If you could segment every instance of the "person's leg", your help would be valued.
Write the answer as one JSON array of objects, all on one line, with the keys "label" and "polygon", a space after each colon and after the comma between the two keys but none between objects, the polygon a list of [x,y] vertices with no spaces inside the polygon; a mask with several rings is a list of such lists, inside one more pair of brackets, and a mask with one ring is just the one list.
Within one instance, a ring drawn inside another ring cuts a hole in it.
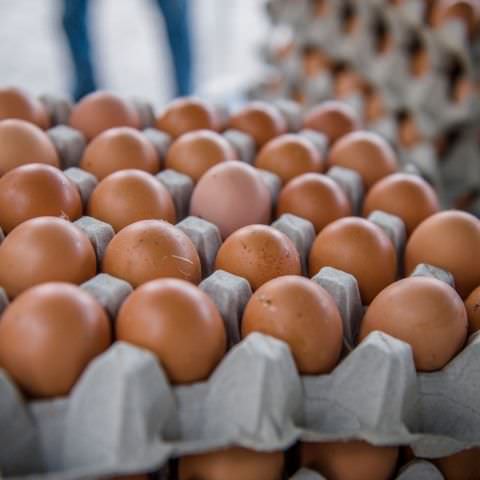
[{"label": "person's leg", "polygon": [[189,6],[190,0],[156,0],[162,12],[165,22],[169,43],[171,48],[176,81],[177,95],[182,96],[191,94],[193,85],[192,76],[193,67],[192,62],[191,39],[190,29]]},{"label": "person's leg", "polygon": [[64,0],[63,25],[67,38],[72,57],[74,67],[75,79],[73,94],[75,101],[96,89],[95,75],[92,60],[88,20],[90,0]]}]

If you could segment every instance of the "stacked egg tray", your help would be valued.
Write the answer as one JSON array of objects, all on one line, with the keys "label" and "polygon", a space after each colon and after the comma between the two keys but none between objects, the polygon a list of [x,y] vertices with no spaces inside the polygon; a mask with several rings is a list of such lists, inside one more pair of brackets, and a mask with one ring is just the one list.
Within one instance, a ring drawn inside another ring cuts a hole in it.
[{"label": "stacked egg tray", "polygon": [[[270,0],[266,6],[273,25],[269,39],[261,50],[265,64],[265,74],[248,89],[248,97],[275,100],[289,98],[301,102],[305,108],[338,95],[355,110],[366,128],[381,134],[397,147],[399,154],[415,164],[435,183],[446,205],[469,209],[475,213],[480,212],[478,193],[480,182],[478,123],[480,113],[479,70],[480,35],[470,36],[463,22],[454,19],[434,28],[427,23],[428,2],[421,0],[394,2],[383,0]],[[346,68],[359,75],[363,84],[339,94],[335,86],[336,72]],[[416,141],[402,141],[401,125],[407,117],[414,124],[417,134]],[[328,59],[329,67],[306,66],[305,57],[318,54]],[[462,81],[469,85],[459,99],[453,93]],[[387,34],[390,45],[383,53],[381,45]],[[424,72],[413,73],[419,61]]]},{"label": "stacked egg tray", "polygon": [[[344,349],[342,361],[330,374],[300,377],[288,346],[284,342],[255,332],[241,341],[239,326],[244,308],[252,293],[248,280],[213,267],[216,254],[222,242],[218,228],[205,220],[187,215],[194,182],[189,177],[173,170],[164,170],[155,176],[171,192],[178,214],[178,227],[189,236],[199,253],[203,274],[200,288],[212,298],[223,317],[230,349],[208,381],[182,386],[171,386],[157,359],[149,352],[118,341],[88,366],[67,398],[26,402],[6,373],[0,369],[0,463],[2,475],[9,478],[83,479],[156,470],[155,479],[175,478],[172,460],[186,454],[211,451],[234,444],[259,451],[287,450],[298,441],[331,441],[361,439],[382,446],[410,445],[418,458],[438,458],[480,445],[480,369],[480,337],[473,335],[467,347],[442,370],[434,373],[416,373],[410,345],[380,332],[371,333],[360,345],[355,346],[360,323],[364,312],[356,279],[350,274],[326,266],[313,279],[330,293],[339,308],[344,326]],[[66,175],[77,185],[85,205],[97,181],[94,176],[77,167],[86,143],[81,133],[65,125],[58,125],[47,132],[57,149]],[[82,285],[105,309],[113,322],[122,303],[134,289],[124,280],[101,273]],[[271,225],[287,235],[297,248],[304,267],[316,233],[310,221],[286,213]],[[94,218],[84,216],[74,223],[90,238],[99,262],[115,232],[111,226]],[[344,189],[357,212],[361,210],[363,191],[359,174],[335,166],[327,174]],[[368,218],[385,231],[402,259],[406,228],[398,217],[377,210]],[[428,461],[415,460],[403,468],[396,479],[441,479],[443,475]],[[251,138],[243,132],[229,130],[223,135],[233,143],[243,161],[252,161],[255,149]],[[148,127],[143,133],[153,142],[162,159],[171,144],[168,134]],[[304,469],[298,471],[295,462],[288,462],[284,479],[308,480],[323,479],[318,473]],[[453,285],[453,278],[449,273],[430,265],[419,265],[413,275],[432,276]],[[50,113],[59,121],[68,117],[66,104],[50,98]],[[275,203],[281,184],[280,179],[270,172],[262,172]],[[304,133],[325,148],[321,134],[310,131]],[[0,313],[8,304],[7,296],[0,287]],[[151,111],[147,104],[141,104],[145,112]]]}]

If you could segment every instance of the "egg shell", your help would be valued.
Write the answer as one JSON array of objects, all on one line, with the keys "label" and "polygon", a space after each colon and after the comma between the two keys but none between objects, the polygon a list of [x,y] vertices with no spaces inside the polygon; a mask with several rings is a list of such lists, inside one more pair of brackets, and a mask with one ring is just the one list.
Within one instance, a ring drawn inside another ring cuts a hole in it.
[{"label": "egg shell", "polygon": [[231,234],[220,247],[215,262],[215,268],[229,272],[247,279],[254,290],[258,289],[261,285],[274,278],[285,275],[301,275],[300,257],[293,243],[286,235],[271,227],[263,225],[250,225],[237,230]]},{"label": "egg shell", "polygon": [[430,56],[427,48],[423,47],[417,51],[412,54],[410,60],[410,72],[412,76],[416,78],[420,78],[426,75],[431,71],[432,67]]},{"label": "egg shell", "polygon": [[458,480],[469,479],[473,480],[478,477],[478,473],[480,472],[480,448],[470,448],[472,449],[465,450],[450,456],[431,460],[439,469],[446,480]]},{"label": "egg shell", "polygon": [[190,383],[205,380],[221,360],[226,350],[226,336],[223,321],[215,305],[209,297],[197,287],[183,280],[175,279],[160,279],[145,284],[138,288],[126,299],[119,312],[116,323],[117,339],[148,349],[156,355],[171,382],[175,384]]},{"label": "egg shell", "polygon": [[412,148],[425,140],[424,135],[418,127],[415,120],[414,116],[408,114],[399,122],[398,135],[398,139],[399,145],[407,149]]},{"label": "egg shell", "polygon": [[198,254],[191,240],[178,228],[162,220],[143,220],[129,225],[118,232],[108,245],[102,263],[102,271],[111,275],[125,280],[135,287],[152,280],[164,277],[169,277],[187,280],[196,284],[201,281],[201,266]]},{"label": "egg shell", "polygon": [[0,225],[7,234],[18,225],[29,219],[44,216],[57,216],[72,221],[80,217],[83,209],[79,192],[73,183],[59,170],[53,166],[42,164],[30,164],[20,166],[10,171],[0,178]]},{"label": "egg shell", "polygon": [[242,338],[255,331],[272,336],[286,342],[290,347],[298,369],[301,374],[320,374],[330,372],[338,363],[343,343],[343,326],[339,311],[333,299],[321,286],[310,280],[299,276],[289,275],[275,278],[262,285],[253,295],[247,305],[244,312],[241,326]]},{"label": "egg shell", "polygon": [[219,228],[222,238],[226,238],[233,232],[244,226],[252,224],[267,224],[270,220],[272,207],[270,192],[256,170],[249,165],[239,162],[223,162],[210,169],[198,182],[193,192],[190,207],[190,214],[204,219],[214,224]]},{"label": "egg shell", "polygon": [[0,245],[0,283],[5,289],[9,297],[13,298],[28,288],[41,283],[57,281],[79,284],[93,277],[96,273],[96,259],[94,250],[87,236],[70,222],[56,217],[40,217],[26,221],[15,228]]},{"label": "egg shell", "polygon": [[31,163],[39,163],[51,165],[58,168],[60,164],[56,150],[46,133],[34,125],[22,120],[12,119],[0,121],[0,177],[10,170],[19,166]]},{"label": "egg shell", "polygon": [[69,125],[74,128],[82,132],[89,141],[101,133],[109,129],[116,127],[124,127],[139,128],[140,121],[137,113],[132,104],[114,93],[103,91],[98,91],[87,95],[80,100],[73,108],[69,120]]},{"label": "egg shell", "polygon": [[410,277],[399,281],[389,286],[378,295],[370,305],[363,319],[359,339],[363,339],[374,330],[380,330],[411,345],[417,371],[434,371],[443,368],[464,346],[466,339],[468,326],[467,315],[463,302],[455,290],[443,282],[432,278],[420,277]]},{"label": "egg shell", "polygon": [[406,247],[405,256],[405,270],[407,274],[413,271],[418,264],[427,263],[445,269],[454,276],[456,288],[462,298],[466,298],[473,289],[480,285],[480,257],[478,253],[480,249],[480,221],[474,216],[464,212],[453,210],[449,210],[432,215],[420,224],[411,235]]},{"label": "egg shell", "polygon": [[0,363],[22,390],[29,395],[36,397],[53,397],[67,394],[87,365],[93,358],[107,349],[111,342],[111,334],[109,321],[105,312],[90,295],[75,286],[64,283],[47,283],[29,289],[15,299],[7,308],[1,317],[0,326]]},{"label": "egg shell", "polygon": [[469,325],[469,332],[470,334],[474,333],[480,329],[480,287],[478,287],[474,290],[473,290],[465,301],[465,305],[467,310]]},{"label": "egg shell", "polygon": [[153,146],[142,133],[132,128],[124,127],[120,127],[107,130],[100,134],[93,140],[88,145],[83,155],[80,165],[81,168],[93,174],[100,180],[104,179],[108,175],[117,171],[128,169],[139,169],[153,174],[159,171],[160,167],[160,160]]}]

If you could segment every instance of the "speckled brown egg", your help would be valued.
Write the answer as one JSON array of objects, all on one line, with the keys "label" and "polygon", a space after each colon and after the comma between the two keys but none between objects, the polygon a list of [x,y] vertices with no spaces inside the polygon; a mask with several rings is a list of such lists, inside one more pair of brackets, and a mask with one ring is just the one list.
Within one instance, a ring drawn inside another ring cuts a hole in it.
[{"label": "speckled brown egg", "polygon": [[42,129],[47,129],[50,125],[50,120],[45,108],[41,102],[20,88],[14,87],[4,87],[0,89],[0,120],[9,119],[19,119],[36,125]]},{"label": "speckled brown egg", "polygon": [[360,122],[354,110],[348,104],[337,101],[326,101],[312,108],[306,115],[304,119],[304,128],[316,130],[326,135],[330,143],[335,142],[343,136],[360,128]]},{"label": "speckled brown egg", "polygon": [[375,446],[363,441],[352,440],[343,442],[301,443],[300,451],[301,465],[317,471],[330,480],[390,480],[395,471],[399,452],[398,447],[383,447]]},{"label": "speckled brown egg", "polygon": [[185,133],[174,142],[169,149],[166,156],[166,168],[172,169],[190,176],[196,183],[206,171],[216,164],[230,160],[235,160],[237,156],[231,144],[222,136],[214,131],[204,130],[197,130],[197,131]]},{"label": "speckled brown egg", "polygon": [[11,231],[0,245],[0,285],[5,288],[8,296],[12,298],[28,288],[41,283],[56,281],[80,284],[93,277],[96,273],[96,258],[94,250],[87,236],[78,228],[66,220],[54,217],[39,217],[23,222]]},{"label": "speckled brown egg", "polygon": [[213,167],[200,179],[195,188],[191,199],[190,214],[204,219],[214,224],[219,228],[222,238],[226,238],[234,231],[244,226],[254,224],[268,224],[271,216],[271,195],[268,188],[259,175],[256,169],[249,165],[239,162],[223,162]]},{"label": "speckled brown egg", "polygon": [[277,217],[288,212],[310,221],[313,225],[317,233],[330,223],[340,218],[348,216],[352,214],[351,206],[347,196],[338,184],[326,175],[308,173],[291,180],[281,191],[277,203]]},{"label": "speckled brown egg", "polygon": [[134,129],[126,127],[119,127],[110,129],[98,135],[87,147],[81,159],[80,167],[96,176],[99,181],[114,172],[127,169],[137,169],[152,173],[158,172],[160,168],[160,160],[153,146],[142,133]]},{"label": "speckled brown egg", "polygon": [[21,165],[32,163],[40,163],[59,167],[60,164],[58,155],[53,144],[50,140],[46,133],[34,125],[22,120],[13,119],[0,121],[0,177],[7,172]]},{"label": "speckled brown egg", "polygon": [[416,369],[420,371],[434,371],[442,368],[463,348],[466,339],[468,326],[466,310],[462,300],[455,290],[444,282],[433,278],[425,277],[411,277],[400,280],[383,290],[371,303],[362,321],[359,339],[362,340],[372,332],[376,330],[382,331],[409,344],[412,348]]},{"label": "speckled brown egg", "polygon": [[322,172],[324,165],[324,159],[310,140],[300,135],[294,134],[285,134],[271,140],[263,146],[256,158],[255,163],[256,167],[262,169],[270,171],[279,176],[283,182],[287,182],[293,178],[308,172]]},{"label": "speckled brown egg", "polygon": [[266,143],[270,140],[286,132],[287,128],[286,120],[282,115],[277,108],[272,105],[265,102],[257,101],[249,103],[231,116],[229,126],[234,129],[242,131],[252,136],[256,143],[258,148],[262,147]]},{"label": "speckled brown egg", "polygon": [[172,197],[162,183],[146,172],[139,170],[123,170],[111,174],[103,179],[97,186],[90,196],[88,207],[88,215],[110,224],[117,232],[126,226],[138,221],[150,219],[164,220],[173,224],[176,220],[176,213]]},{"label": "speckled brown egg", "polygon": [[405,224],[409,236],[421,222],[430,216],[436,213],[440,210],[439,200],[435,191],[428,183],[419,176],[401,173],[397,173],[388,176],[379,181],[371,188],[366,197],[364,202],[363,213],[365,217],[377,209],[397,216],[401,218]]},{"label": "speckled brown egg", "polygon": [[187,97],[174,100],[168,104],[164,110],[157,118],[156,123],[156,127],[161,130],[176,138],[185,133],[197,130],[218,130],[219,127],[217,115],[212,105],[200,99],[192,97]]},{"label": "speckled brown egg", "polygon": [[6,234],[21,223],[29,219],[42,216],[56,216],[72,221],[78,219],[82,214],[82,205],[80,195],[76,186],[58,169],[49,165],[41,164],[31,164],[18,167],[10,171],[0,178],[0,226]]},{"label": "speckled brown egg", "polygon": [[347,217],[335,221],[323,229],[314,241],[309,258],[309,266],[310,276],[317,274],[321,268],[328,266],[333,267],[351,274],[357,279],[363,304],[368,305],[380,291],[395,281],[397,272],[397,262],[396,253],[392,243],[386,234],[377,226],[371,222],[364,219],[353,217]]},{"label": "speckled brown egg", "polygon": [[205,380],[211,373],[223,357],[226,350],[226,335],[223,321],[217,308],[211,299],[199,288],[183,280],[173,279],[162,279],[149,282],[136,289],[124,302],[118,314],[116,325],[117,339],[152,351],[157,357],[171,382],[175,384],[195,382]]},{"label": "speckled brown egg", "polygon": [[283,452],[259,452],[239,447],[231,447],[226,449],[212,452],[185,456],[179,459],[178,474],[178,480],[281,480],[285,461]]},{"label": "speckled brown egg", "polygon": [[292,241],[284,234],[269,226],[263,225],[249,225],[234,232],[227,238],[218,251],[215,263],[215,269],[224,270],[247,279],[254,290],[273,278],[285,275],[301,275],[301,267],[299,255]]},{"label": "speckled brown egg", "polygon": [[362,178],[365,187],[368,189],[379,180],[388,175],[396,172],[398,168],[396,154],[386,140],[379,135],[372,132],[364,131],[358,131],[343,136],[339,141],[334,144],[329,153],[328,160],[329,166],[338,166],[357,171]]},{"label": "speckled brown egg", "polygon": [[189,237],[180,229],[162,220],[142,220],[129,225],[118,232],[108,245],[102,263],[102,271],[125,280],[135,287],[152,280],[164,277],[171,277],[186,280],[196,284],[201,281],[201,267],[198,253]]},{"label": "speckled brown egg", "polygon": [[451,210],[438,213],[428,218],[417,227],[411,236],[407,244],[405,254],[405,266],[406,274],[411,273],[419,263],[427,263],[447,270],[454,276],[456,289],[464,299],[473,289],[480,285],[480,234],[480,221],[472,215],[461,211]]},{"label": "speckled brown egg", "polygon": [[138,128],[140,124],[140,120],[138,114],[132,104],[119,96],[111,92],[101,91],[97,91],[82,98],[73,108],[69,120],[70,126],[82,132],[89,141],[101,133],[109,129],[116,127],[125,127]]},{"label": "speckled brown egg", "polygon": [[244,311],[241,327],[243,338],[255,331],[272,336],[284,341],[289,345],[298,369],[301,374],[321,374],[330,372],[338,363],[343,343],[343,326],[339,311],[332,297],[320,286],[311,280],[298,276],[282,276],[274,279],[266,283],[257,290],[251,298]]},{"label": "speckled brown egg", "polygon": [[465,305],[467,310],[469,326],[469,332],[470,334],[474,333],[480,329],[480,287],[478,287],[474,290],[473,290],[465,301]]},{"label": "speckled brown egg", "polygon": [[480,472],[480,448],[471,448],[449,456],[436,459],[427,459],[430,461],[440,470],[445,480],[477,480]]},{"label": "speckled brown egg", "polygon": [[111,335],[109,319],[101,306],[87,293],[78,287],[65,283],[46,283],[27,290],[15,299],[6,309],[0,319],[0,363],[19,387],[27,394],[34,397],[54,397],[68,394],[90,361],[107,349],[111,342]]}]

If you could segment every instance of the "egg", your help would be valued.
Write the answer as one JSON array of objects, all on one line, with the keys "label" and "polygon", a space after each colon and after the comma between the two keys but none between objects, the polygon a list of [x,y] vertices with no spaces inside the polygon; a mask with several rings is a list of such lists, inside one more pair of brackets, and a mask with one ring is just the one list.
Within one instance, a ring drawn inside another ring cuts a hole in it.
[{"label": "egg", "polygon": [[239,447],[232,447],[222,450],[218,450],[213,452],[189,455],[180,458],[178,468],[178,480],[282,480],[285,460],[283,452],[259,452]]},{"label": "egg", "polygon": [[176,220],[175,206],[171,195],[163,185],[151,175],[141,170],[130,169],[115,172],[104,178],[97,186],[91,194],[88,205],[88,215],[110,224],[116,232],[129,225],[140,220],[154,219],[163,220],[173,224]]},{"label": "egg", "polygon": [[259,101],[249,103],[231,116],[228,127],[239,130],[252,136],[255,141],[258,148],[262,147],[265,143],[287,131],[287,124],[285,119],[276,107],[268,103]]},{"label": "egg", "polygon": [[213,166],[219,163],[238,158],[233,148],[227,140],[222,136],[215,132],[207,130],[198,130],[183,134],[172,144],[167,153],[166,158],[166,168],[172,169],[189,176],[196,182],[197,182],[204,173]]},{"label": "egg", "polygon": [[255,331],[278,338],[288,344],[299,372],[306,375],[316,375],[330,372],[338,364],[343,344],[343,326],[341,317],[333,298],[318,284],[304,277],[288,275],[275,278],[262,285],[253,295],[246,306],[243,316],[241,326],[242,338]]},{"label": "egg", "polygon": [[313,243],[309,258],[309,267],[310,275],[313,276],[319,272],[321,268],[328,266],[333,267],[351,274],[357,279],[362,300],[364,305],[368,305],[380,291],[395,281],[397,273],[397,262],[396,253],[392,243],[386,234],[377,226],[371,222],[364,219],[353,217],[345,217],[330,224],[320,232]]},{"label": "egg", "polygon": [[270,226],[262,225],[250,225],[237,230],[228,237],[219,249],[215,262],[215,268],[229,272],[247,279],[254,290],[270,280],[283,275],[301,275],[301,265],[299,255],[292,241],[284,234]]},{"label": "egg", "polygon": [[411,114],[407,114],[402,117],[399,122],[398,135],[398,142],[401,147],[408,149],[412,148],[420,143],[424,141],[424,135],[418,127],[414,118]]},{"label": "egg", "polygon": [[465,305],[467,310],[469,326],[469,333],[474,333],[480,329],[480,287],[478,287],[474,290],[473,290],[465,301]]},{"label": "egg", "polygon": [[160,160],[153,146],[142,133],[132,128],[126,127],[110,128],[99,135],[89,143],[83,154],[80,165],[81,168],[93,174],[100,180],[117,171],[128,169],[137,169],[152,173],[157,173],[160,169]]},{"label": "egg", "polygon": [[14,381],[27,395],[35,397],[50,397],[67,395],[90,361],[107,349],[111,342],[111,335],[109,319],[100,305],[87,293],[78,287],[67,283],[45,283],[27,290],[16,298],[6,309],[0,319],[0,363]]},{"label": "egg", "polygon": [[119,312],[116,323],[117,339],[146,349],[154,353],[160,362],[170,381],[175,384],[190,383],[205,380],[211,373],[223,357],[226,350],[226,335],[223,321],[217,308],[211,299],[199,288],[183,280],[169,278],[147,282],[135,290],[124,302]]},{"label": "egg", "polygon": [[15,87],[4,87],[0,89],[0,120],[9,119],[19,119],[34,124],[42,129],[47,129],[50,125],[50,120],[46,110],[42,103],[22,89]]},{"label": "egg", "polygon": [[283,182],[287,182],[293,178],[308,172],[321,172],[324,167],[324,160],[312,142],[308,139],[302,136],[295,134],[284,134],[273,139],[263,146],[256,158],[255,165],[258,168],[270,171],[280,177]]},{"label": "egg", "polygon": [[78,189],[62,172],[53,166],[42,164],[30,164],[17,167],[0,178],[0,226],[6,234],[21,223],[29,219],[42,216],[58,216],[73,221],[79,218],[82,214],[82,204]]},{"label": "egg", "polygon": [[445,269],[454,276],[456,289],[464,299],[473,289],[480,285],[480,231],[480,220],[469,213],[453,210],[438,213],[426,219],[415,229],[406,246],[405,255],[405,270],[407,274],[411,273],[419,263],[427,263]]},{"label": "egg", "polygon": [[331,9],[331,5],[329,4],[327,0],[313,0],[312,5],[313,11],[313,15],[318,17],[322,17],[327,15]]},{"label": "egg", "polygon": [[59,158],[54,146],[45,132],[34,125],[22,120],[13,119],[0,121],[0,177],[9,171],[21,165],[32,163],[40,163],[50,165],[56,167],[60,166]]},{"label": "egg", "polygon": [[477,480],[480,470],[480,448],[471,448],[449,456],[437,459],[429,459],[441,472],[445,480]]},{"label": "egg", "polygon": [[306,173],[295,178],[286,184],[281,191],[277,203],[277,216],[287,213],[293,214],[310,221],[313,225],[317,233],[330,223],[340,218],[348,216],[352,214],[352,209],[347,196],[338,184],[326,175],[311,173]]},{"label": "egg", "polygon": [[206,102],[200,99],[192,97],[186,97],[174,100],[168,104],[162,113],[156,118],[156,127],[161,130],[176,138],[185,133],[197,130],[219,130],[218,119],[214,108]]},{"label": "egg", "polygon": [[92,245],[85,234],[73,224],[63,219],[54,217],[39,217],[25,221],[12,230],[0,245],[0,285],[4,288],[10,298],[15,297],[28,288],[41,283],[56,281],[80,284],[96,275],[96,256]]},{"label": "egg", "polygon": [[246,225],[257,224],[266,224],[270,221],[272,206],[271,196],[268,188],[255,169],[249,165],[239,162],[223,162],[211,168],[198,182],[191,197],[190,214],[204,219],[216,225],[219,229],[223,239],[227,238],[231,233]]},{"label": "egg", "polygon": [[390,480],[395,472],[399,451],[398,447],[385,447],[375,446],[363,441],[356,441],[335,442],[301,443],[300,449],[301,465],[317,471],[330,480]]},{"label": "egg", "polygon": [[89,141],[101,133],[109,129],[116,127],[125,127],[138,128],[140,124],[140,120],[138,114],[132,104],[112,92],[102,91],[97,91],[83,97],[73,108],[70,115],[69,122],[70,126],[80,131]]},{"label": "egg", "polygon": [[409,236],[421,222],[430,216],[436,213],[440,210],[439,200],[435,191],[428,183],[419,176],[401,173],[389,175],[378,182],[370,189],[365,199],[363,209],[363,213],[366,217],[375,210],[380,210],[397,216],[402,219],[406,227],[407,233]]},{"label": "egg", "polygon": [[165,277],[172,277],[186,280],[196,284],[201,281],[201,267],[198,253],[189,237],[180,229],[162,220],[143,220],[131,224],[119,231],[107,246],[102,263],[102,271],[125,280],[135,287],[154,279]]},{"label": "egg", "polygon": [[318,131],[326,136],[331,144],[335,142],[343,136],[360,128],[360,122],[354,110],[348,104],[337,101],[326,101],[312,108],[304,117],[304,128]]},{"label": "egg", "polygon": [[332,62],[328,55],[324,52],[316,47],[310,46],[305,46],[302,53],[303,57],[303,66],[304,76],[312,78],[323,72],[328,71],[332,68]]},{"label": "egg", "polygon": [[357,93],[362,93],[365,87],[365,83],[361,75],[349,67],[341,69],[335,76],[334,83],[334,93],[335,97],[340,99],[349,97],[351,95]]},{"label": "egg", "polygon": [[362,178],[364,185],[367,190],[371,187],[378,181],[389,174],[395,173],[398,169],[396,154],[386,140],[379,135],[372,132],[364,131],[358,131],[345,135],[332,146],[328,156],[328,166],[338,166],[350,169],[356,171]]},{"label": "egg", "polygon": [[433,27],[438,28],[451,21],[460,21],[465,25],[468,35],[473,36],[478,28],[480,13],[480,5],[474,0],[439,0],[433,6],[431,16],[431,23]]},{"label": "egg", "polygon": [[420,371],[434,371],[443,368],[463,347],[466,340],[468,324],[466,310],[461,298],[452,287],[437,279],[426,277],[411,277],[400,280],[383,290],[373,301],[368,308],[362,321],[359,339],[364,339],[371,331],[380,330],[409,344],[412,348],[416,369]]},{"label": "egg", "polygon": [[372,88],[367,90],[364,97],[365,103],[365,113],[364,113],[366,122],[371,123],[375,122],[386,116],[388,112],[388,109],[384,98],[380,91]]},{"label": "egg", "polygon": [[425,47],[420,47],[411,54],[410,63],[410,72],[412,76],[417,77],[421,77],[427,74],[432,68],[430,57],[428,51]]}]

